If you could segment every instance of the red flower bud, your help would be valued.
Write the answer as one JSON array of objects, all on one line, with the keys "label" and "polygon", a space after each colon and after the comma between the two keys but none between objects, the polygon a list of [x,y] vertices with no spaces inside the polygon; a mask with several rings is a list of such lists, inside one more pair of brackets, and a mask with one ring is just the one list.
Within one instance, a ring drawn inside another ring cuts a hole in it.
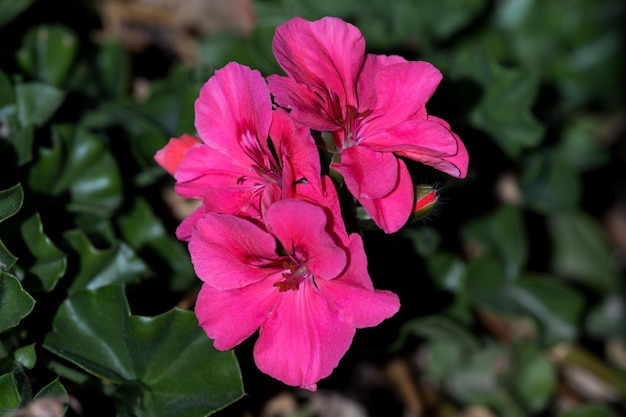
[{"label": "red flower bud", "polygon": [[439,196],[437,190],[433,186],[424,184],[419,185],[415,186],[415,198],[411,217],[413,220],[421,218],[428,214],[433,208],[438,200]]}]

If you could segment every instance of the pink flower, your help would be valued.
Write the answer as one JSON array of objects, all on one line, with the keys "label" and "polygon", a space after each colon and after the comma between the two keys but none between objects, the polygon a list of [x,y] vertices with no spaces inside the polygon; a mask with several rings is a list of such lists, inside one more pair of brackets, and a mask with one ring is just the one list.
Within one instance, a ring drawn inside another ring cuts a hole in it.
[{"label": "pink flower", "polygon": [[337,154],[330,166],[343,176],[346,186],[383,230],[388,233],[398,230],[409,218],[414,200],[412,182],[405,163],[397,157],[405,157],[431,166],[455,177],[462,178],[467,174],[468,154],[458,136],[452,132],[447,122],[427,114],[425,105],[434,92],[442,77],[439,71],[427,62],[410,62],[401,57],[365,54],[365,40],[357,28],[337,18],[327,17],[312,23],[301,18],[293,18],[277,28],[273,43],[274,55],[288,76],[271,75],[268,79],[269,86],[277,104],[291,110],[291,117],[309,128],[332,133],[332,143],[328,144],[328,150]]},{"label": "pink flower", "polygon": [[361,238],[358,234],[338,236],[329,222],[331,215],[320,206],[302,200],[286,199],[272,204],[264,213],[265,227],[248,219],[228,214],[206,213],[193,227],[189,248],[196,273],[204,281],[195,308],[199,322],[218,350],[229,350],[261,329],[254,350],[255,361],[260,370],[288,384],[314,390],[318,381],[331,373],[350,346],[357,328],[374,326],[396,313],[399,308],[398,296],[390,292],[374,290],[367,271],[367,262]]},{"label": "pink flower", "polygon": [[[319,188],[320,176],[319,152],[308,129],[293,122],[284,110],[273,111],[268,87],[260,73],[238,63],[231,63],[215,73],[202,88],[195,104],[195,125],[202,142],[187,148],[174,174],[176,180],[175,191],[183,197],[202,200],[203,204],[178,227],[177,236],[186,241],[191,235],[191,226],[206,212],[228,213],[251,217],[260,221],[263,209],[282,196],[282,191],[290,192],[297,182],[305,181]],[[168,143],[167,149],[174,147]]]}]

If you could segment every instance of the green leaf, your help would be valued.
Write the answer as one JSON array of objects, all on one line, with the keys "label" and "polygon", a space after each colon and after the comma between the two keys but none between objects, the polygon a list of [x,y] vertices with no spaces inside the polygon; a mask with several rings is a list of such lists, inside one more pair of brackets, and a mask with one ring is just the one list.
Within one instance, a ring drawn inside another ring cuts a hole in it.
[{"label": "green leaf", "polygon": [[495,213],[478,220],[474,220],[465,227],[462,232],[464,239],[475,245],[479,246],[482,251],[493,254],[499,261],[506,278],[513,279],[517,277],[527,261],[528,251],[525,229],[520,211],[517,207],[502,205]]},{"label": "green leaf", "polygon": [[[18,212],[23,204],[23,199],[24,195],[23,190],[20,184],[15,184],[17,185],[4,190],[0,190],[0,222],[4,221]],[[0,270],[7,271],[11,269],[15,264],[17,258],[9,252],[1,240],[0,241]]]},{"label": "green leaf", "polygon": [[111,285],[92,291],[78,292],[66,300],[60,308],[53,322],[53,331],[45,338],[44,347],[99,377],[121,384],[118,390],[118,409],[131,410],[141,408],[143,417],[172,415],[184,417],[205,416],[222,408],[241,397],[243,393],[240,373],[233,352],[221,352],[214,349],[211,342],[200,328],[192,312],[175,309],[156,317],[131,316],[121,285]]},{"label": "green leaf", "polygon": [[22,364],[25,368],[29,369],[33,369],[36,363],[37,357],[35,349],[35,343],[34,343],[18,348],[13,354],[16,361]]},{"label": "green leaf", "polygon": [[29,7],[35,0],[0,0],[0,28],[10,22],[16,17]]},{"label": "green leaf", "polygon": [[561,341],[568,340],[575,340],[578,335],[580,315],[584,305],[584,300],[580,294],[571,288],[556,282],[548,276],[526,276],[507,288],[507,298],[518,305],[534,318],[541,331],[543,346],[551,346]]},{"label": "green leaf", "polygon": [[440,381],[447,377],[450,372],[463,364],[468,355],[478,350],[479,346],[477,340],[464,327],[445,317],[433,315],[411,320],[405,323],[401,329],[400,336],[391,348],[394,350],[401,349],[410,335],[427,341],[429,359],[426,365],[426,370],[430,377]]},{"label": "green leaf", "polygon": [[588,333],[599,340],[616,337],[621,339],[622,341],[626,341],[626,326],[623,325],[626,321],[626,302],[623,296],[618,294],[608,293],[606,297],[597,305],[591,307],[585,322],[585,327]]},{"label": "green leaf", "polygon": [[25,243],[33,258],[29,263],[26,259],[21,265],[38,278],[44,290],[49,292],[54,289],[59,279],[65,274],[67,263],[65,254],[59,250],[43,231],[43,226],[39,214],[36,213],[21,224],[21,233]]},{"label": "green leaf", "polygon": [[24,165],[32,160],[32,151],[34,136],[34,128],[32,124],[16,132],[6,140],[12,145],[15,155],[15,163],[18,167]]},{"label": "green leaf", "polygon": [[68,204],[67,209],[74,212],[92,213],[102,216],[107,216],[121,204],[122,198],[121,175],[115,159],[107,148],[107,144],[103,140],[87,130],[69,125],[54,125],[53,130],[53,148],[40,147],[38,160],[30,169],[28,183],[32,190],[50,196],[58,196],[69,190],[72,199]]},{"label": "green leaf", "polygon": [[99,44],[98,54],[96,58],[96,67],[99,76],[98,79],[101,84],[101,87],[107,96],[114,97],[119,97],[127,95],[130,90],[130,63],[127,55],[127,51],[119,41],[109,40]]},{"label": "green leaf", "polygon": [[525,275],[514,281],[506,280],[496,261],[491,257],[474,258],[468,265],[467,276],[467,290],[470,297],[476,304],[496,311],[516,315],[521,315],[533,318],[540,331],[542,345],[549,346],[564,340],[574,340],[578,335],[579,321],[583,306],[585,301],[580,294],[571,288],[555,281],[553,277]]},{"label": "green leaf", "polygon": [[21,399],[15,378],[13,373],[8,373],[0,376],[0,411],[0,415],[4,415],[4,413],[14,410],[19,407]]},{"label": "green leaf", "polygon": [[0,222],[1,222],[12,216],[19,211],[22,205],[23,201],[23,190],[20,184],[14,186],[4,190],[0,190]]},{"label": "green leaf", "polygon": [[33,310],[35,301],[22,287],[17,278],[3,271],[0,271],[0,333],[16,325]]},{"label": "green leaf", "polygon": [[520,346],[513,350],[513,365],[507,373],[507,385],[511,386],[511,391],[515,393],[519,398],[519,402],[533,415],[541,411],[547,406],[555,391],[557,380],[556,372],[553,365],[547,358],[543,357],[542,353],[536,349],[529,346]]},{"label": "green leaf", "polygon": [[18,60],[24,70],[39,81],[59,87],[67,77],[77,52],[78,41],[74,32],[65,26],[40,25],[30,29],[24,37],[22,48],[18,52]]},{"label": "green leaf", "polygon": [[548,224],[551,236],[554,253],[552,259],[552,267],[555,273],[585,285],[597,291],[604,293],[617,291],[620,277],[616,259],[612,255],[611,246],[603,229],[590,217],[582,212],[572,212],[570,213],[560,213],[548,217]]},{"label": "green leaf", "polygon": [[17,116],[21,126],[26,127],[33,123],[36,126],[40,126],[46,123],[59,107],[65,98],[65,93],[57,88],[47,84],[35,82],[29,83],[21,83],[16,85],[15,89],[17,108]]},{"label": "green leaf", "polygon": [[69,399],[68,394],[65,388],[57,378],[45,386],[35,395],[34,400],[39,400],[45,398],[53,399],[56,400],[57,405],[64,414],[67,410],[67,404],[69,403]]},{"label": "green leaf", "polygon": [[563,157],[552,152],[545,152],[532,155],[525,162],[524,170],[520,178],[519,185],[527,205],[540,213],[553,213],[557,214],[575,209],[579,203],[582,191],[579,176],[572,166],[567,163]]},{"label": "green leaf", "polygon": [[135,283],[140,282],[140,276],[146,274],[148,269],[144,262],[136,255],[134,251],[123,242],[119,242],[107,249],[96,249],[81,230],[71,230],[64,233],[64,238],[76,252],[78,256],[79,268],[68,290],[70,294],[87,289],[93,290],[110,284]]},{"label": "green leaf", "polygon": [[128,242],[133,249],[142,254],[144,259],[150,259],[149,263],[154,271],[161,275],[167,276],[170,280],[170,288],[174,291],[181,291],[187,289],[196,279],[188,252],[181,244],[166,231],[161,222],[156,216],[145,199],[137,197],[130,212],[119,217],[119,222],[121,234],[124,240]]}]

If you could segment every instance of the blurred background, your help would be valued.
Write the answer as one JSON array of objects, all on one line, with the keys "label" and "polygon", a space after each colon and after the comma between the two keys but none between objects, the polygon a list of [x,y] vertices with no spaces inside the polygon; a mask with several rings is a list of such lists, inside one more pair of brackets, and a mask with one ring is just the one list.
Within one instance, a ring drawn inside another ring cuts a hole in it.
[{"label": "blurred background", "polygon": [[[264,76],[282,72],[272,55],[271,42],[276,26],[295,16],[313,20],[332,14],[358,26],[367,41],[367,52],[430,61],[445,75],[427,108],[429,113],[447,120],[469,149],[470,167],[467,179],[457,180],[411,161],[407,162],[415,183],[434,186],[441,196],[434,210],[390,236],[370,229],[363,232],[374,287],[395,291],[403,304],[399,313],[376,328],[359,330],[352,347],[332,376],[320,382],[316,393],[292,389],[258,372],[251,358],[255,336],[235,349],[244,393],[217,398],[212,405],[175,415],[234,417],[383,417],[392,416],[475,417],[502,416],[617,417],[626,415],[626,155],[625,58],[626,4],[619,0],[342,0],[65,0],[0,0],[0,288],[0,415],[51,416],[174,415],[147,408],[163,387],[147,373],[123,374],[113,348],[90,359],[79,356],[119,334],[84,329],[128,307],[134,316],[156,317],[173,309],[192,310],[198,285],[185,245],[174,238],[175,227],[195,206],[173,194],[173,181],[152,159],[169,138],[195,132],[193,105],[202,84],[218,69],[233,60],[261,71]],[[191,356],[188,367],[171,380],[183,387],[168,403],[190,403],[193,383],[215,393],[224,381],[192,372],[202,355]],[[162,367],[179,352],[163,348],[168,355],[145,366]],[[146,335],[132,334],[122,337],[143,347]]]}]

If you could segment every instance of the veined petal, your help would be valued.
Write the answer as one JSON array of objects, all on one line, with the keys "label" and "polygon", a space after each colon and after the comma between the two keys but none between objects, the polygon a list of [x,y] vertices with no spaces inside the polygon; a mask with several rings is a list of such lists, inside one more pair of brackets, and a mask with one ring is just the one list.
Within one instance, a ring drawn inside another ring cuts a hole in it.
[{"label": "veined petal", "polygon": [[197,298],[194,310],[200,325],[204,330],[209,338],[213,339],[215,348],[221,350],[228,350],[239,344],[254,333],[262,324],[271,310],[279,294],[276,288],[264,281],[260,281],[244,287],[230,290],[218,290],[207,284],[203,284]]},{"label": "veined petal", "polygon": [[267,77],[269,88],[275,99],[278,104],[283,107],[291,110],[290,115],[296,122],[313,129],[321,131],[333,131],[339,129],[339,125],[335,123],[335,111],[341,112],[340,108],[336,109],[332,107],[332,103],[328,103],[324,100],[311,89],[304,85],[298,83],[291,78],[274,74]]},{"label": "veined petal", "polygon": [[368,136],[372,133],[389,129],[410,119],[420,119],[425,120],[427,116],[425,106],[442,79],[442,75],[432,64],[420,61],[407,62],[389,65],[381,69],[374,80],[377,99],[376,106],[372,111],[372,115],[365,122],[363,135]]},{"label": "veined petal", "polygon": [[229,214],[223,214],[205,213],[204,217],[198,220],[192,230],[192,234],[189,243],[189,250],[195,271],[199,278],[209,285],[220,290],[240,288],[262,280],[281,271],[274,238],[252,222]]},{"label": "veined petal", "polygon": [[336,17],[325,17],[316,21],[310,21],[297,17],[278,26],[272,44],[275,58],[288,75],[297,82],[322,90],[327,90],[335,93],[342,103],[356,105],[356,82],[364,57],[365,41],[358,28]]},{"label": "veined petal", "polygon": [[364,198],[372,199],[382,197],[388,195],[396,185],[398,180],[398,160],[392,153],[378,152],[367,147],[358,145],[345,149],[341,154],[341,158],[340,162],[334,162],[330,166],[342,175],[347,186],[350,191],[357,199]]},{"label": "veined petal", "polygon": [[237,63],[232,62],[216,72],[202,87],[198,98],[195,103],[195,126],[200,136],[205,143],[217,150],[231,156],[237,155],[242,153],[240,142],[242,137],[249,134],[262,140],[267,138],[272,117],[271,113],[272,105],[267,85],[260,72]]},{"label": "veined petal", "polygon": [[178,239],[184,241],[189,241],[192,233],[192,229],[196,222],[204,216],[205,211],[203,205],[197,207],[194,211],[185,218],[177,228],[175,234]]},{"label": "veined petal", "polygon": [[277,153],[278,160],[282,163],[282,189],[292,189],[295,183],[299,181],[305,180],[321,191],[320,174],[321,169],[319,152],[314,140],[310,133],[309,129],[301,125],[296,125],[287,112],[283,110],[275,110],[273,113],[273,118],[270,130],[270,135]]},{"label": "veined petal", "polygon": [[155,153],[154,160],[165,170],[170,174],[174,175],[184,156],[187,150],[196,144],[201,143],[200,139],[188,134],[184,134],[178,138],[171,138],[165,146]]},{"label": "veined petal", "polygon": [[378,97],[375,80],[382,69],[390,65],[408,62],[405,58],[395,55],[385,55],[367,54],[357,82],[357,86],[359,105],[357,110],[361,112],[369,109],[373,109],[377,107]]},{"label": "veined petal", "polygon": [[387,195],[377,199],[359,198],[359,201],[375,223],[379,227],[386,233],[393,233],[400,229],[407,221],[411,213],[413,203],[414,195],[412,180],[404,162],[398,159],[398,181],[392,191]]},{"label": "veined petal", "polygon": [[327,214],[328,222],[326,229],[329,234],[336,235],[339,239],[342,246],[345,246],[348,236],[341,212],[341,208],[337,192],[333,180],[326,175],[321,178],[322,184],[322,190],[321,192],[310,184],[306,183],[300,183],[296,185],[295,192],[288,197],[292,198],[296,198],[316,204],[324,209]]},{"label": "veined petal", "polygon": [[249,161],[242,161],[232,157],[223,154],[215,150],[204,144],[199,144],[191,148],[187,151],[176,172],[176,192],[182,196],[188,198],[202,198],[207,189],[214,187],[233,186],[237,184],[242,177],[257,175],[251,170]]},{"label": "veined petal", "polygon": [[356,330],[352,324],[343,320],[339,312],[333,309],[311,280],[304,280],[297,291],[289,291],[281,293],[276,304],[261,327],[260,334],[254,348],[254,356],[256,364],[261,371],[287,384],[315,391],[317,381],[330,375],[350,346]]},{"label": "veined petal", "polygon": [[334,280],[317,282],[320,292],[329,302],[333,309],[339,311],[344,320],[348,321],[358,328],[371,327],[380,324],[383,320],[391,317],[399,310],[400,304],[398,296],[390,291],[374,290],[372,283],[367,270],[367,260],[361,237],[357,234],[351,234],[349,245],[350,261],[349,266],[341,276]]},{"label": "veined petal", "polygon": [[339,275],[346,265],[347,256],[344,249],[338,246],[326,228],[328,220],[326,212],[320,207],[314,204],[299,200],[290,199],[278,201],[268,208],[265,214],[265,220],[269,230],[280,242],[284,250],[294,258],[305,263],[307,271],[320,279],[332,279]]},{"label": "veined petal", "polygon": [[466,175],[469,158],[465,147],[457,135],[450,131],[446,122],[442,123],[441,119],[428,116],[428,120],[407,122],[368,138],[366,147],[383,152],[391,152],[433,167],[441,171],[458,178],[462,178]]}]

